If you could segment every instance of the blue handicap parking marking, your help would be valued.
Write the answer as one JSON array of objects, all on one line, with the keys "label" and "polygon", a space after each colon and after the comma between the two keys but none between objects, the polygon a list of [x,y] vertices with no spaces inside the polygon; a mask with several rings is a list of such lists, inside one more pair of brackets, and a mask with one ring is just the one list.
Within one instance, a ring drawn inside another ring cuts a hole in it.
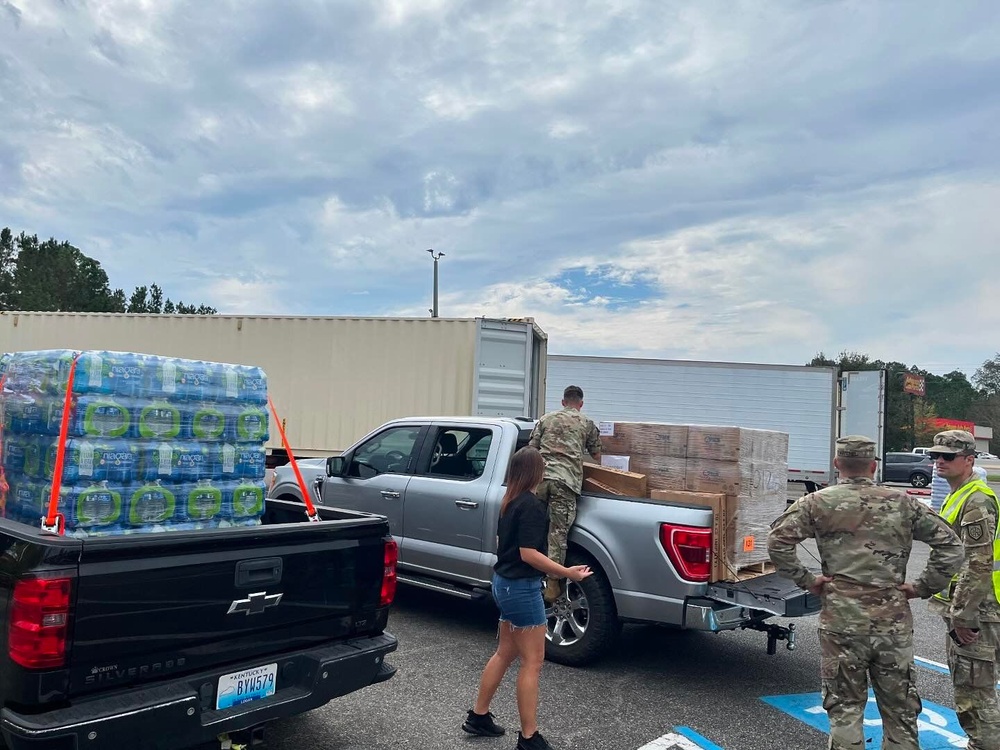
[{"label": "blue handicap parking marking", "polygon": [[[919,740],[922,750],[950,750],[967,747],[968,739],[958,722],[955,710],[923,700],[923,710],[918,719]],[[807,693],[779,696],[762,697],[763,701],[824,733],[829,735],[829,724],[820,693]],[[864,717],[866,746],[879,748],[882,741],[882,725],[873,694],[870,690]]]}]

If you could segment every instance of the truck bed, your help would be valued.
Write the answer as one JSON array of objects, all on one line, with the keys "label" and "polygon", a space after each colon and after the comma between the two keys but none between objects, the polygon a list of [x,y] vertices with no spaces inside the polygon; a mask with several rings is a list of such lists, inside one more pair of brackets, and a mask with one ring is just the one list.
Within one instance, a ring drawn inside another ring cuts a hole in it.
[{"label": "truck bed", "polygon": [[[4,651],[0,658],[0,696],[3,702],[3,731],[10,744],[37,731],[60,738],[85,715],[94,721],[127,705],[126,715],[153,709],[161,695],[185,696],[177,705],[196,707],[180,717],[166,709],[156,715],[186,724],[182,736],[193,742],[253,722],[310,709],[338,695],[392,676],[381,656],[395,649],[395,638],[385,633],[389,607],[383,599],[387,549],[392,544],[386,521],[378,516],[319,507],[321,522],[308,522],[301,504],[268,499],[262,526],[80,539],[53,536],[17,523],[0,520],[0,542],[4,547],[0,586],[9,602],[19,580],[39,577],[69,580],[71,589],[65,663],[51,668],[27,668]],[[273,678],[271,695],[243,706],[227,705],[222,689],[248,670],[263,670]],[[323,684],[316,670],[326,664],[355,662],[363,655],[366,667]],[[115,717],[116,734],[134,729],[126,718]],[[119,735],[120,746],[138,747]],[[90,748],[115,746],[90,742]]]}]

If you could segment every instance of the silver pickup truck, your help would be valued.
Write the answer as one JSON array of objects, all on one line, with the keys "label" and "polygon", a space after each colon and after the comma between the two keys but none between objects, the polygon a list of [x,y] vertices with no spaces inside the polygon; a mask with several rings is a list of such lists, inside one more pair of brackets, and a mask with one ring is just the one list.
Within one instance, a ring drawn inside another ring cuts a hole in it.
[{"label": "silver pickup truck", "polygon": [[[794,649],[794,626],[767,622],[772,616],[797,617],[818,612],[819,600],[772,573],[739,583],[709,583],[713,512],[708,507],[586,493],[580,498],[577,519],[570,535],[567,564],[589,564],[595,573],[580,584],[570,583],[563,598],[549,609],[546,658],[563,664],[582,665],[597,659],[615,644],[623,622],[653,623],[702,631],[753,629],[766,633],[771,655],[780,639]],[[339,456],[299,462],[304,479],[323,505],[386,516],[399,546],[398,581],[468,599],[488,598],[496,548],[496,530],[508,461],[515,450],[527,444],[534,422],[519,419],[467,417],[449,418],[420,417],[387,422]],[[268,496],[301,501],[301,492],[289,466],[278,467]]]}]

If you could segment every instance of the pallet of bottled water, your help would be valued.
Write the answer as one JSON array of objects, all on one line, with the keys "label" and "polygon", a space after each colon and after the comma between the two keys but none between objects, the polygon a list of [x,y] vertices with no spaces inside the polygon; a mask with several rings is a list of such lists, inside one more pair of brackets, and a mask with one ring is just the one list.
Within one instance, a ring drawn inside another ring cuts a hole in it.
[{"label": "pallet of bottled water", "polygon": [[254,367],[123,352],[50,350],[7,354],[0,361],[3,383],[0,393],[3,480],[0,484],[0,503],[4,517],[37,526],[49,509],[71,366],[77,358],[71,393],[59,501],[68,535],[84,536],[258,525],[264,510],[265,443],[268,439],[267,382],[263,370]]}]

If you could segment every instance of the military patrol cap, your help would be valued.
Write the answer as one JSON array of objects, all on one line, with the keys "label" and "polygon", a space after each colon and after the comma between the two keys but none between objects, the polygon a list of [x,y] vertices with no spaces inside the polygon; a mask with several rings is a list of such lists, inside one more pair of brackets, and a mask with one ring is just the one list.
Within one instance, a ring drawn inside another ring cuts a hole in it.
[{"label": "military patrol cap", "polygon": [[850,435],[841,438],[836,441],[836,456],[839,458],[854,458],[878,460],[876,443],[868,437],[859,435]]},{"label": "military patrol cap", "polygon": [[933,445],[928,452],[950,454],[969,454],[974,455],[976,451],[976,442],[974,436],[966,430],[947,430],[934,435]]}]

